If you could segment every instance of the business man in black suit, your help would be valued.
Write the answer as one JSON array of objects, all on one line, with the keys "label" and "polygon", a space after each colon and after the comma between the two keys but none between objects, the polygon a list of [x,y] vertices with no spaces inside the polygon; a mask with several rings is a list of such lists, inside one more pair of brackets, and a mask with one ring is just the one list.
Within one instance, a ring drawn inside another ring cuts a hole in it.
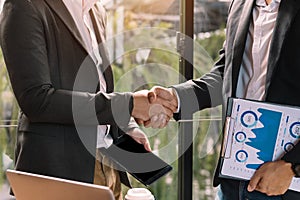
[{"label": "business man in black suit", "polygon": [[[300,44],[300,1],[294,0],[233,0],[230,5],[224,47],[220,52],[220,58],[211,71],[199,79],[173,86],[173,89],[153,88],[154,93],[169,100],[178,98],[180,102],[180,112],[176,117],[183,118],[193,112],[222,104],[225,109],[228,97],[238,97],[296,106],[300,106],[300,86],[299,82],[300,66],[300,53],[298,49]],[[295,176],[300,176],[300,143],[284,156],[282,160],[263,164],[249,182],[218,178],[219,164],[214,178],[214,186],[221,184],[221,189],[219,199],[224,200],[233,200],[244,199],[259,200],[278,199],[291,200],[300,199],[300,193],[288,190],[291,180]]]},{"label": "business man in black suit", "polygon": [[[110,125],[110,135],[115,139],[121,134],[137,128],[137,124],[133,122],[130,115],[145,120],[150,117],[148,111],[150,107],[147,92],[129,93],[113,93],[113,75],[105,48],[105,11],[98,1],[94,3],[88,13],[91,20],[97,41],[100,45],[99,51],[102,59],[101,69],[98,69],[87,48],[86,42],[65,4],[60,0],[7,0],[4,5],[1,17],[0,28],[0,42],[13,90],[21,110],[17,131],[17,142],[15,160],[16,169],[24,171],[91,183],[94,181],[95,158],[97,137],[97,125]],[[148,140],[143,133],[137,131],[141,138],[136,137],[135,132],[131,132],[135,139],[149,148]],[[106,92],[100,91],[102,86],[99,82],[98,70],[102,73],[106,83]],[[127,178],[120,172],[122,182],[129,186]]]}]

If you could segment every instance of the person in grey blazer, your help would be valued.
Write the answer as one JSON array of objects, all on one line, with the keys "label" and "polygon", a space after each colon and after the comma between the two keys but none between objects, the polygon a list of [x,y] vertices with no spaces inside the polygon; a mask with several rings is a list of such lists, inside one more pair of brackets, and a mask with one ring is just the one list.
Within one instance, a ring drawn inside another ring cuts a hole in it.
[{"label": "person in grey blazer", "polygon": [[[300,1],[292,0],[231,0],[226,30],[226,41],[223,48],[220,52],[220,58],[215,64],[211,71],[200,78],[167,88],[156,87],[152,89],[159,96],[169,100],[178,98],[180,105],[180,111],[176,115],[176,119],[184,118],[194,112],[207,108],[222,105],[224,114],[228,97],[238,97],[295,106],[300,106],[300,86],[299,82],[300,66],[300,53],[298,49],[300,44]],[[226,200],[238,200],[242,199],[261,200],[275,200],[279,199],[290,200],[300,199],[300,193],[288,189],[293,177],[300,177],[300,145],[299,143],[280,160],[263,164],[256,172],[250,182],[233,180],[220,178],[218,175],[220,164],[218,164],[214,178],[214,186],[221,184],[217,199]]]},{"label": "person in grey blazer", "polygon": [[[17,131],[17,142],[15,154],[15,168],[18,170],[68,179],[90,183],[94,182],[95,159],[97,138],[97,125],[110,125],[109,134],[113,139],[117,139],[120,135],[130,132],[134,139],[143,144],[150,151],[150,146],[144,133],[139,130],[131,115],[142,120],[146,120],[150,118],[148,111],[150,107],[147,90],[135,93],[113,93],[113,76],[105,46],[105,28],[106,24],[105,11],[99,2],[95,2],[89,11],[89,15],[91,19],[99,47],[102,63],[99,69],[90,55],[89,51],[78,27],[62,0],[7,0],[3,8],[0,21],[0,42],[14,94],[21,109]],[[104,86],[99,81],[98,69],[102,74],[106,83],[105,93],[99,89]],[[120,172],[121,181],[128,186],[130,185],[124,172]],[[166,108],[170,116],[174,113]]]}]

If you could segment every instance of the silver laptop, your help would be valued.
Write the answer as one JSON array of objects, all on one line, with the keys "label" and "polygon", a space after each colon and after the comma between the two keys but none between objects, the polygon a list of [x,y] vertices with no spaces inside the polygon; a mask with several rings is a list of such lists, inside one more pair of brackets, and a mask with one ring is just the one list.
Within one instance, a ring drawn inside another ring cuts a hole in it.
[{"label": "silver laptop", "polygon": [[112,191],[108,187],[85,183],[73,181],[57,178],[40,175],[12,170],[7,170],[6,173],[10,184],[17,200],[81,200],[115,200]]}]

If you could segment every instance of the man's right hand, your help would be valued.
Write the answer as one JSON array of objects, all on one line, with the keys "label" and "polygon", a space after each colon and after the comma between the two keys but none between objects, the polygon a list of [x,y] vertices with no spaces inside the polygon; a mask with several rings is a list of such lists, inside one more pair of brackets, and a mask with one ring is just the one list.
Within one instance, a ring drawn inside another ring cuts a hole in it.
[{"label": "man's right hand", "polygon": [[160,103],[164,106],[169,108],[175,112],[177,111],[178,105],[177,97],[175,93],[174,89],[170,88],[165,88],[160,86],[156,86],[152,88],[149,93],[149,101],[152,103]]},{"label": "man's right hand", "polygon": [[[178,104],[177,97],[172,88],[166,88],[158,86],[154,86],[150,91],[141,91],[134,93],[134,106],[132,114],[136,119],[139,124],[143,124],[146,127],[158,128],[162,128],[166,126],[169,120],[173,117],[173,113],[177,111]],[[145,100],[147,94],[148,104]]]},{"label": "man's right hand", "polygon": [[159,92],[158,94],[154,93],[157,91],[140,90],[142,91],[135,92],[133,95],[133,105],[132,116],[138,120],[136,121],[140,124],[146,124],[144,123],[150,121],[152,117],[159,116],[164,116],[164,119],[160,118],[160,119],[164,120],[165,118],[166,122],[163,124],[166,124],[169,119],[172,118],[173,114],[176,110],[176,107],[174,103],[170,102],[167,100],[160,97]]}]

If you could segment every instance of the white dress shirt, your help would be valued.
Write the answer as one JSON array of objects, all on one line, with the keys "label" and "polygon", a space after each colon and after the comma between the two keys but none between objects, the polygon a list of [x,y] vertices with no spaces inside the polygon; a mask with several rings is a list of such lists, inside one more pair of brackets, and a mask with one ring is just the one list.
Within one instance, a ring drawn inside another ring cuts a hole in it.
[{"label": "white dress shirt", "polygon": [[246,44],[238,79],[237,91],[236,96],[242,98],[257,100],[265,100],[266,78],[270,47],[278,11],[280,0],[273,0],[268,6],[264,0],[256,0],[256,4],[253,10],[252,20],[251,20],[246,42]]},{"label": "white dress shirt", "polygon": [[[100,92],[106,92],[106,82],[104,77],[100,69],[100,65],[102,64],[102,60],[98,46],[99,46],[97,41],[89,11],[99,0],[62,0],[65,5],[70,13],[82,37],[88,51],[90,55],[96,64],[99,77],[100,85]],[[112,137],[108,134],[110,126],[108,125],[99,125],[97,133],[97,148],[106,147],[110,146],[113,142]]]}]

